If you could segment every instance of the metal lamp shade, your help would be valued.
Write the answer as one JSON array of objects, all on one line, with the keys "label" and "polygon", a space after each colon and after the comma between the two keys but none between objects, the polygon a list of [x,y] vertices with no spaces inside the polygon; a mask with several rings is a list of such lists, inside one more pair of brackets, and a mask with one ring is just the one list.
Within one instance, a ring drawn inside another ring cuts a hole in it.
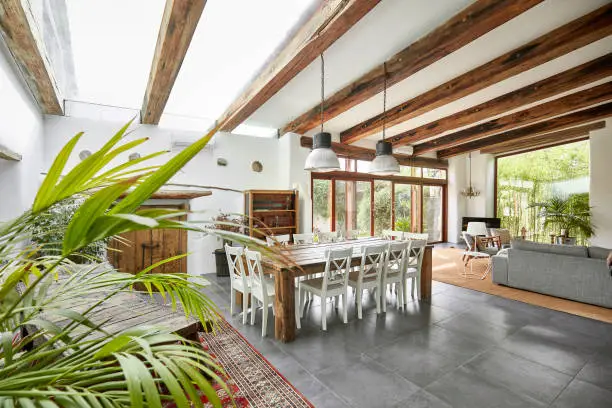
[{"label": "metal lamp shade", "polygon": [[306,171],[323,172],[340,170],[340,164],[338,158],[331,148],[331,134],[326,132],[315,134],[313,142],[313,149],[306,159],[305,168]]},{"label": "metal lamp shade", "polygon": [[392,147],[391,143],[383,140],[377,141],[376,150],[376,158],[371,162],[369,172],[370,174],[379,175],[392,175],[400,173],[400,167],[398,161],[392,154]]}]

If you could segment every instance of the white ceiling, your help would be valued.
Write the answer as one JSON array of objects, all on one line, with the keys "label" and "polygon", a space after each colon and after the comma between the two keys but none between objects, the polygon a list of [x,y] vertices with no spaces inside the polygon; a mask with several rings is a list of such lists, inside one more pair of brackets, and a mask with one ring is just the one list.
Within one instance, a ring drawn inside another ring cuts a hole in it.
[{"label": "white ceiling", "polygon": [[[472,2],[465,0],[383,0],[380,4],[326,51],[326,96],[335,92],[432,30]],[[606,4],[610,0],[547,0],[519,16],[390,88],[388,92],[387,106],[394,106],[425,92]],[[446,116],[512,91],[606,54],[612,51],[612,40],[611,36],[511,78],[391,128],[386,133],[390,136]],[[317,104],[320,97],[319,81],[320,63],[317,59],[253,114],[245,123],[253,125],[279,128]],[[327,122],[325,128],[334,134],[382,112],[382,93]],[[380,135],[373,135],[356,143],[366,147],[373,147]]]}]

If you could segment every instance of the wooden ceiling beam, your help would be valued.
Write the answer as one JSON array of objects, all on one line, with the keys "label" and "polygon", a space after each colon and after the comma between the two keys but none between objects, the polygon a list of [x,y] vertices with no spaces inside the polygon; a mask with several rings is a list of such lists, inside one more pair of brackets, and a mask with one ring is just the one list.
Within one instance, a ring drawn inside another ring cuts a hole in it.
[{"label": "wooden ceiling beam", "polygon": [[34,98],[44,114],[63,115],[63,100],[49,61],[44,50],[44,45],[28,3],[21,0],[3,0],[0,4],[0,32],[24,79]]},{"label": "wooden ceiling beam", "polygon": [[[493,60],[388,110],[386,117],[387,128],[396,125],[452,102],[499,82],[566,54],[612,34],[612,3],[601,7],[596,10],[546,34]],[[352,143],[382,130],[383,117],[382,113],[341,132],[341,143]]]},{"label": "wooden ceiling beam", "polygon": [[506,131],[577,110],[612,100],[612,81],[587,89],[526,109],[485,122],[476,125],[415,146],[413,155],[421,155],[428,152],[445,149]]},{"label": "wooden ceiling beam", "polygon": [[526,136],[531,135],[547,133],[597,121],[612,116],[612,101],[598,106],[554,118],[549,120],[540,122],[503,133],[477,140],[450,148],[438,152],[438,158],[447,159],[451,157],[470,152],[479,150],[496,144],[518,140]]},{"label": "wooden ceiling beam", "polygon": [[231,131],[243,122],[298,74],[379,3],[382,0],[324,0],[317,10],[296,33],[286,45],[263,69],[251,82],[242,93],[229,107],[218,121],[222,124],[221,131]]},{"label": "wooden ceiling beam", "polygon": [[481,153],[492,154],[505,154],[511,152],[523,151],[548,146],[561,144],[583,139],[588,138],[591,131],[601,129],[605,127],[605,120],[591,124],[577,127],[555,132],[542,134],[532,135],[519,139],[486,147],[480,150]]},{"label": "wooden ceiling beam", "polygon": [[[448,55],[541,2],[543,0],[522,0],[509,2],[504,0],[478,0],[450,19],[430,33],[415,42],[386,61],[387,69],[387,81],[389,87],[397,83]],[[324,121],[329,120],[383,91],[384,73],[383,66],[379,65],[328,98],[324,104]],[[292,132],[302,134],[320,124],[320,107],[317,105],[281,128],[281,134]]]},{"label": "wooden ceiling beam", "polygon": [[605,121],[601,121],[590,124],[571,128],[559,131],[549,133],[530,135],[517,139],[489,146],[481,149],[481,153],[498,154],[516,150],[522,150],[536,147],[540,144],[553,143],[561,141],[571,140],[578,137],[588,136],[591,131],[597,130],[605,128]]},{"label": "wooden ceiling beam", "polygon": [[413,144],[451,130],[460,128],[526,105],[557,95],[602,79],[612,75],[612,52],[606,55],[550,77],[467,109],[388,138],[394,146]]},{"label": "wooden ceiling beam", "polygon": [[167,102],[180,69],[205,6],[207,0],[166,0],[165,7],[159,32],[149,78],[141,111],[141,122],[147,124],[158,124]]},{"label": "wooden ceiling beam", "polygon": [[[375,157],[375,150],[356,146],[346,145],[339,143],[332,142],[332,149],[337,155],[353,159],[368,161],[372,161]],[[400,165],[444,169],[448,169],[448,161],[434,158],[409,156],[409,155],[394,154],[393,156],[397,159]],[[301,136],[300,141],[301,146],[307,148],[312,148],[313,142],[312,138],[305,136]]]}]

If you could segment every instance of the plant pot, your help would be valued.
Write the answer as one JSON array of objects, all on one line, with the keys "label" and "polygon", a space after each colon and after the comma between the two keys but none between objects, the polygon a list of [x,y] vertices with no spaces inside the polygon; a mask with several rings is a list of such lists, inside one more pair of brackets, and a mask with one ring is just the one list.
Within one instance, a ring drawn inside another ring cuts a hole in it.
[{"label": "plant pot", "polygon": [[216,267],[216,275],[219,277],[228,276],[230,275],[229,270],[229,266],[227,260],[226,253],[224,249],[217,249],[212,253],[215,255]]},{"label": "plant pot", "polygon": [[574,237],[569,237],[557,236],[556,239],[556,244],[565,245],[576,245],[577,241],[578,240]]}]

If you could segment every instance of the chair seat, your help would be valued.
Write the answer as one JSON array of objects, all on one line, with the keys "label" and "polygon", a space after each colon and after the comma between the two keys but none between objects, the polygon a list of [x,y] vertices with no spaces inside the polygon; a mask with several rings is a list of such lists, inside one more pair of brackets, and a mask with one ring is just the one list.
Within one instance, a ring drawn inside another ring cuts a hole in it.
[{"label": "chair seat", "polygon": [[[355,286],[357,284],[359,277],[359,271],[354,271],[349,273],[348,281],[350,286],[352,282]],[[371,276],[367,277],[364,277],[363,282],[364,284],[369,283],[377,282],[377,277],[375,276]]]},{"label": "chair seat", "polygon": [[[236,290],[237,290],[244,293],[245,289],[242,279],[233,279],[232,283],[232,287]],[[247,281],[247,285],[246,286],[247,290],[249,290],[251,285],[250,286],[250,282]]]},{"label": "chair seat", "polygon": [[[268,297],[272,297],[275,296],[275,285],[273,280],[270,280],[266,279],[265,284],[265,288],[267,289],[267,293]],[[258,285],[254,285],[251,289],[252,292],[258,293],[261,291],[261,287]]]},{"label": "chair seat", "polygon": [[[321,293],[322,291],[324,277],[320,277],[318,278],[309,279],[300,281],[300,288],[302,289],[311,291],[317,293]],[[327,291],[329,293],[338,289],[342,290],[343,286],[343,281],[339,280],[336,282],[328,282]]]}]

